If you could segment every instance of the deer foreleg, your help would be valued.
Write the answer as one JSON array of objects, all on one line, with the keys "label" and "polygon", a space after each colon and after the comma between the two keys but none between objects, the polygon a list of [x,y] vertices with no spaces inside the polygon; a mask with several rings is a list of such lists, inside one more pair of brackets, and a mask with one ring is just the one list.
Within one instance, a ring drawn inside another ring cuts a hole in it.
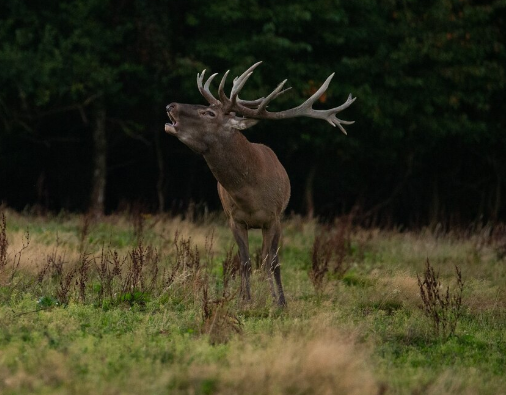
[{"label": "deer foreleg", "polygon": [[274,227],[270,227],[272,228],[262,229],[263,240],[262,247],[262,266],[264,267],[266,278],[269,283],[270,288],[273,299],[277,302],[277,298],[274,286],[273,275],[273,271],[271,251],[271,247],[273,240],[275,234]]},{"label": "deer foreleg", "polygon": [[247,228],[245,226],[232,222],[231,227],[234,237],[238,245],[239,250],[239,254],[241,262],[241,294],[245,300],[251,300],[250,288],[250,284],[251,262],[249,253],[248,232]]},{"label": "deer foreleg", "polygon": [[276,299],[276,294],[274,291],[274,286],[272,282],[272,274],[273,272],[277,288],[277,302],[279,306],[286,306],[286,301],[284,295],[281,278],[279,259],[279,244],[281,233],[281,227],[280,223],[276,223],[268,229],[263,229],[263,242],[262,257],[264,260],[265,268],[268,274],[268,278],[274,299]]}]

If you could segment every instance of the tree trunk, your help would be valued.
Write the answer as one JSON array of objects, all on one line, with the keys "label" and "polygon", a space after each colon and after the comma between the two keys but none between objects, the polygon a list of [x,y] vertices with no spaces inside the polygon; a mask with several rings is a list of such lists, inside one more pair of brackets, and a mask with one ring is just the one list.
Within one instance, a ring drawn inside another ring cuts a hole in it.
[{"label": "tree trunk", "polygon": [[106,112],[104,106],[99,106],[95,112],[93,135],[93,163],[92,186],[90,201],[90,206],[89,210],[92,215],[96,217],[101,217],[104,213],[104,208],[107,168],[107,150],[106,129],[105,125],[106,117]]}]

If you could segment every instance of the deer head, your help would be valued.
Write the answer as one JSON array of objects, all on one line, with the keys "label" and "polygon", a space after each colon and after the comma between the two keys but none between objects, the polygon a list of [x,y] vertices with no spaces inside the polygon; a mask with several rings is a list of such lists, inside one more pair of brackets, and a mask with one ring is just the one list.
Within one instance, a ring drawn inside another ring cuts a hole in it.
[{"label": "deer head", "polygon": [[206,106],[175,103],[171,103],[166,107],[167,113],[171,121],[165,124],[165,131],[175,136],[182,142],[194,151],[200,154],[205,154],[213,144],[220,139],[225,138],[232,132],[236,130],[243,130],[256,124],[258,120],[238,117],[233,113],[225,113],[221,106],[215,105]]},{"label": "deer head", "polygon": [[[327,89],[335,73],[330,75],[322,85],[312,96],[299,106],[291,109],[279,112],[267,112],[268,103],[291,88],[282,90],[287,80],[282,81],[268,96],[252,101],[239,99],[239,93],[253,72],[262,62],[258,62],[253,65],[240,76],[234,79],[229,98],[224,92],[225,84],[229,71],[225,72],[218,89],[219,100],[210,91],[210,85],[217,74],[212,74],[204,84],[205,69],[201,74],[197,74],[197,82],[198,88],[203,97],[209,102],[209,106],[172,103],[166,107],[167,113],[171,121],[165,125],[165,131],[173,135],[197,153],[204,154],[218,139],[222,139],[234,131],[247,129],[262,119],[271,119],[275,120],[299,117],[308,117],[327,120],[332,126],[338,126],[345,135],[347,133],[342,125],[348,125],[354,122],[337,119],[336,114],[350,106],[356,99],[350,95],[343,105],[327,110],[316,110],[311,107],[320,98]],[[236,113],[241,114],[240,118]]]}]

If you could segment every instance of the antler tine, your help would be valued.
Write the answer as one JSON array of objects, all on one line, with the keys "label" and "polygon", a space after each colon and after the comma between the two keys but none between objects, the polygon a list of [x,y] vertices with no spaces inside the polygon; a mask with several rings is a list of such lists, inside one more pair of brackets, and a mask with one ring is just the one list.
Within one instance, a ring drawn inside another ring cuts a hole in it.
[{"label": "antler tine", "polygon": [[302,104],[298,107],[301,108],[312,108],[312,106],[323,94],[327,89],[331,81],[335,74],[336,73],[332,73],[326,80],[318,90],[308,99]]},{"label": "antler tine", "polygon": [[232,90],[230,93],[230,100],[238,95],[241,90],[246,82],[253,72],[249,72],[244,78],[240,79],[239,78],[235,81],[233,87],[232,85]]},{"label": "antler tine", "polygon": [[[231,90],[230,98],[226,96],[225,90],[225,86],[226,80],[229,74],[230,70],[225,73],[222,78],[219,85],[218,92],[220,99],[225,111],[230,111],[234,106],[237,102],[240,106],[244,106],[248,108],[255,107],[262,103],[265,98],[256,99],[252,101],[242,100],[238,98],[238,94],[245,84],[255,68],[259,66],[262,62],[261,61],[256,63],[250,67],[238,77],[235,77],[233,81],[233,86]],[[278,93],[280,94],[285,91]]]},{"label": "antler tine", "polygon": [[231,70],[227,70],[227,71],[223,76],[219,85],[218,93],[220,97],[221,102],[224,104],[228,102],[228,99],[224,91],[224,88],[227,77],[230,71]]},{"label": "antler tine", "polygon": [[[243,100],[238,97],[237,99],[237,103],[246,107],[251,108],[256,108],[265,100],[265,96],[258,99],[249,101],[250,100]],[[276,94],[270,101],[274,100],[275,99],[279,96],[288,91],[292,88],[290,87],[289,87],[277,93]]]},{"label": "antler tine", "polygon": [[265,98],[266,97],[262,97],[258,99],[254,100],[245,100],[241,99],[238,97],[236,101],[238,104],[244,106],[248,108],[257,108]]},{"label": "antler tine", "polygon": [[343,134],[347,135],[347,133],[342,124],[349,125],[353,124],[356,122],[354,121],[348,121],[342,120],[334,116],[332,118],[332,123],[329,119],[328,121],[331,125],[335,127],[337,125],[342,132]]},{"label": "antler tine", "polygon": [[287,81],[287,79],[286,79],[280,83],[260,104],[257,109],[259,113],[263,111],[264,111],[267,106],[267,104],[280,94],[281,94],[287,90],[280,92]]},{"label": "antler tine", "polygon": [[274,99],[288,91],[292,89],[292,87],[289,87],[285,89],[278,93],[277,93],[273,99]]},{"label": "antler tine", "polygon": [[233,82],[233,86],[230,95],[230,104],[233,106],[237,99],[237,97],[239,93],[253,72],[262,62],[261,60],[250,67],[240,76],[235,78]]},{"label": "antler tine", "polygon": [[204,86],[204,89],[207,91],[209,91],[210,84],[214,78],[219,74],[215,73],[211,75],[206,82]]},{"label": "antler tine", "polygon": [[338,126],[343,133],[347,136],[347,133],[342,124],[349,125],[354,123],[354,121],[348,121],[342,120],[336,117],[336,113],[341,111],[349,107],[356,99],[352,97],[351,93],[350,93],[345,103],[337,107],[326,111],[328,114],[328,118],[325,119],[333,126]]},{"label": "antler tine", "polygon": [[345,103],[344,103],[340,106],[333,109],[332,110],[336,112],[339,112],[349,107],[356,99],[356,98],[357,97],[353,98],[351,93],[350,93]]},{"label": "antler tine", "polygon": [[199,90],[202,88],[202,83],[206,70],[205,68],[202,72],[203,73],[197,73],[197,83]]},{"label": "antler tine", "polygon": [[261,61],[258,62],[254,64],[245,71],[241,76],[237,77],[235,77],[234,82],[235,84],[236,82],[238,83],[244,79],[245,79],[249,78],[250,74],[263,62]]},{"label": "antler tine", "polygon": [[203,97],[210,103],[208,104],[218,104],[221,102],[215,98],[209,90],[210,84],[215,77],[216,77],[217,73],[214,74],[209,77],[204,86],[202,85],[204,78],[206,70],[204,69],[201,74],[197,73],[197,82],[198,88]]}]

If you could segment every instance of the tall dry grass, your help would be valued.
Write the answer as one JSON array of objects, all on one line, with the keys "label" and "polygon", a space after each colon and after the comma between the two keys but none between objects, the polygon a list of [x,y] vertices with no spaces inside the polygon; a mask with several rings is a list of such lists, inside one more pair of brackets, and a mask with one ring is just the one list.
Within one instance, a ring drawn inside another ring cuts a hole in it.
[{"label": "tall dry grass", "polygon": [[292,395],[305,394],[321,394],[326,395],[339,394],[362,395],[382,394],[386,388],[375,379],[373,370],[368,361],[370,357],[367,345],[357,343],[356,335],[337,330],[325,325],[326,319],[316,317],[314,324],[308,326],[306,333],[292,333],[285,335],[278,333],[268,337],[262,335],[251,338],[236,339],[230,345],[230,352],[225,360],[218,365],[192,366],[191,371],[194,380],[202,380],[212,378],[217,379],[216,394],[288,394]]}]

